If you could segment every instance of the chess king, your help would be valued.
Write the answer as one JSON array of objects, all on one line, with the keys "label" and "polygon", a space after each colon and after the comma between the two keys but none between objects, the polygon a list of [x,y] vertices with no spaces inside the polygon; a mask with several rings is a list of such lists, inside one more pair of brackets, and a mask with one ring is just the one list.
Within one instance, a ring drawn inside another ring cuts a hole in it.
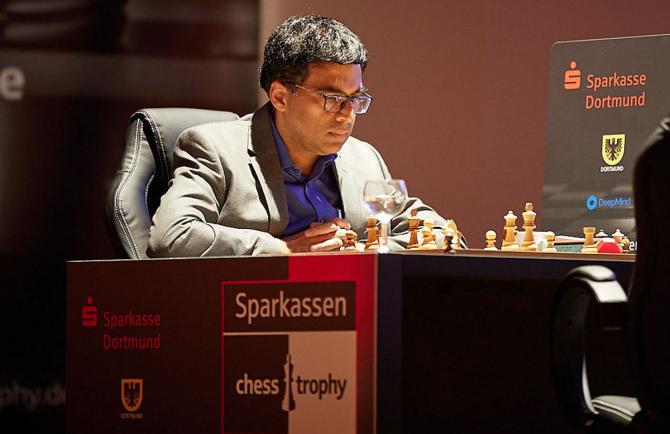
[{"label": "chess king", "polygon": [[282,410],[286,412],[293,411],[296,407],[293,390],[293,371],[294,367],[292,362],[290,354],[286,354],[286,361],[284,365],[284,372],[285,376],[284,381],[284,395],[282,401]]},{"label": "chess king", "polygon": [[[188,129],[181,134],[174,151],[174,177],[153,218],[147,254],[152,257],[248,255],[337,250],[343,246],[347,228],[352,230],[363,240],[366,227],[366,212],[361,195],[364,183],[369,180],[390,179],[391,175],[380,153],[371,145],[351,136],[357,117],[369,112],[373,99],[362,81],[368,62],[367,51],[357,35],[340,22],[326,17],[310,15],[289,18],[273,31],[266,43],[260,74],[260,83],[269,101],[255,112],[234,121],[205,124]],[[433,220],[435,229],[444,228],[447,221],[418,198],[409,198],[400,212],[390,221],[389,244],[390,249],[404,248],[409,240],[410,209],[416,209],[418,218]],[[441,248],[443,231],[437,231],[436,245]]]},{"label": "chess king", "polygon": [[526,251],[537,251],[538,247],[534,239],[534,232],[533,232],[536,227],[535,222],[536,214],[533,210],[533,204],[529,202],[525,204],[525,210],[522,214],[523,219],[524,237],[519,250]]}]

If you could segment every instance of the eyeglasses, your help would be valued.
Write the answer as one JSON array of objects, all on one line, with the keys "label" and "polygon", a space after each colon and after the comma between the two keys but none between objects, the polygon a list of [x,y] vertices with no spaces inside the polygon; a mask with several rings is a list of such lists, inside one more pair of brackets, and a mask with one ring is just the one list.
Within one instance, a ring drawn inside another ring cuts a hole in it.
[{"label": "eyeglasses", "polygon": [[362,93],[365,95],[356,95],[350,96],[326,94],[319,91],[301,86],[297,84],[292,84],[296,87],[319,95],[324,98],[324,109],[326,112],[337,113],[344,109],[348,101],[351,102],[352,111],[356,114],[365,114],[368,110],[372,101],[373,97],[364,92]]}]

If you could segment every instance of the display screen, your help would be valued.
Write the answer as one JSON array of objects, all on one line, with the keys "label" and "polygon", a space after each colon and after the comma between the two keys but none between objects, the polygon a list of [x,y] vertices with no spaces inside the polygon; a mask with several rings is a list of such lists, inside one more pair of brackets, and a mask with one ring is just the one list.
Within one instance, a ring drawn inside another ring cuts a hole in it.
[{"label": "display screen", "polygon": [[611,234],[619,228],[632,241],[631,250],[635,249],[635,228],[632,184],[635,162],[646,140],[669,110],[670,92],[670,58],[666,55],[670,50],[670,35],[559,42],[552,47],[549,83],[547,138],[545,156],[542,227],[562,235],[583,236],[583,227],[592,226]]}]

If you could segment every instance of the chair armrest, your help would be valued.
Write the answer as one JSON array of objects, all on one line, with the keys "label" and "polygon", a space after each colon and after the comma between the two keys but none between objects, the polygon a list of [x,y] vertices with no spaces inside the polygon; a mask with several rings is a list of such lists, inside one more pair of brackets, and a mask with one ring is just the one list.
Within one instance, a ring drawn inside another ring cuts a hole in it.
[{"label": "chair armrest", "polygon": [[560,402],[571,422],[579,426],[586,426],[591,424],[597,412],[592,406],[585,359],[585,339],[584,335],[586,318],[589,306],[592,301],[598,304],[601,321],[604,328],[611,329],[621,328],[624,324],[624,309],[627,302],[626,294],[612,271],[602,266],[583,266],[575,269],[566,275],[557,292],[553,307],[552,318],[551,343],[552,368]]}]

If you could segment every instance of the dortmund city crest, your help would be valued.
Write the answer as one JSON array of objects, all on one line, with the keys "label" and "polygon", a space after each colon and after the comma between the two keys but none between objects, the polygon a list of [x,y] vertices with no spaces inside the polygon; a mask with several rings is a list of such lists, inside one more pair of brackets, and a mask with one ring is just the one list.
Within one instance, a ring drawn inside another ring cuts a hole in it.
[{"label": "dortmund city crest", "polygon": [[128,412],[135,412],[140,408],[143,396],[143,379],[121,379],[121,398],[123,406]]},{"label": "dortmund city crest", "polygon": [[602,135],[602,155],[604,162],[611,166],[616,165],[623,159],[625,146],[625,134],[615,134],[611,135]]}]

